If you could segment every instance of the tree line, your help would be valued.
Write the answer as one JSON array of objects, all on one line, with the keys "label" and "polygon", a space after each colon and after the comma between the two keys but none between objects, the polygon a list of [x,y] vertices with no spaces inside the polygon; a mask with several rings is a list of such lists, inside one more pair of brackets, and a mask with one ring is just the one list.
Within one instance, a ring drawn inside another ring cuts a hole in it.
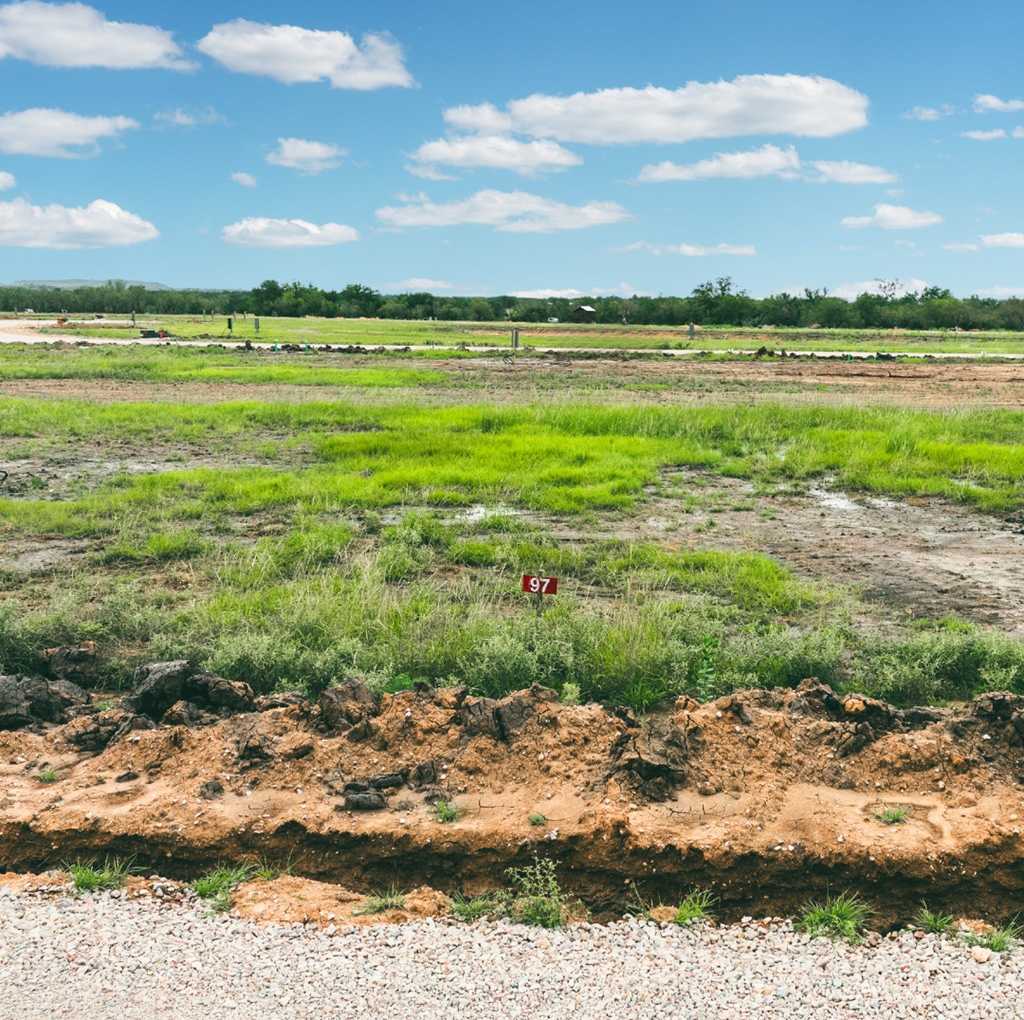
[{"label": "tree line", "polygon": [[[114,280],[102,285],[63,288],[22,285],[0,287],[0,312],[89,313],[165,315],[192,314],[283,316],[364,317],[390,319],[495,322],[593,321],[604,324],[681,326],[688,324],[791,327],[1024,330],[1024,298],[956,297],[946,288],[932,287],[904,295],[897,281],[880,282],[876,289],[849,301],[829,294],[827,290],[806,290],[800,294],[781,293],[758,299],[735,287],[731,278],[725,277],[699,285],[688,296],[618,296],[536,299],[511,296],[479,297],[436,296],[426,292],[386,294],[357,283],[336,291],[297,282],[281,283],[269,279],[251,290],[149,290]],[[593,313],[578,311],[584,305],[594,308]]]}]

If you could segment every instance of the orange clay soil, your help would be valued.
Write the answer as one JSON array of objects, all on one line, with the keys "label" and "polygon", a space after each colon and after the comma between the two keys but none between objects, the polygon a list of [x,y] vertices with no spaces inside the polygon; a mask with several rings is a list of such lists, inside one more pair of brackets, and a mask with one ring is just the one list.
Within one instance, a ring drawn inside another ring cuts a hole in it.
[{"label": "orange clay soil", "polygon": [[[811,897],[852,887],[873,900],[882,924],[908,920],[924,898],[933,909],[1003,918],[1024,908],[1024,697],[990,694],[956,710],[900,710],[807,681],[795,691],[746,691],[703,705],[686,698],[643,720],[596,705],[562,707],[551,692],[536,688],[493,702],[449,688],[376,696],[355,682],[331,689],[315,704],[297,699],[261,699],[262,710],[220,718],[193,712],[192,725],[152,724],[122,708],[89,709],[65,725],[0,733],[0,867],[21,872],[42,870],[77,856],[133,855],[144,870],[187,879],[223,861],[269,859],[301,876],[365,892],[392,886],[474,894],[504,884],[503,870],[544,854],[558,861],[563,884],[600,917],[621,911],[632,899],[672,902],[695,884],[713,889],[724,916],[791,912]],[[297,912],[312,919],[352,914],[359,905],[345,889],[304,888],[297,877],[276,882],[296,885]],[[267,883],[243,886],[235,901],[248,917],[272,912]],[[887,825],[876,815],[893,804],[904,808],[905,820]],[[457,806],[456,821],[438,821],[439,798]],[[57,771],[55,783],[36,779],[43,768]],[[119,732],[100,752],[78,749],[99,744]],[[180,702],[168,716],[188,719]]]}]

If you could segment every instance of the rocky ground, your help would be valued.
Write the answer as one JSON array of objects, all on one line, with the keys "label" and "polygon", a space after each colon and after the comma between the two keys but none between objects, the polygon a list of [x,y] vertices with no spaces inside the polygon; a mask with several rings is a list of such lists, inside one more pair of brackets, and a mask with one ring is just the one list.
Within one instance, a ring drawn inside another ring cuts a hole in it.
[{"label": "rocky ground", "polygon": [[795,933],[788,922],[682,927],[633,920],[547,931],[500,923],[459,924],[429,920],[402,925],[327,929],[299,924],[258,924],[226,916],[210,916],[197,904],[162,905],[155,899],[126,900],[120,893],[50,899],[2,890],[0,894],[0,1016],[29,1020],[166,1020],[259,1018],[384,1018],[426,1020],[486,1018],[652,1018],[738,1020],[745,1018],[961,1018],[1006,1020],[1024,1015],[1024,953],[991,954],[949,939],[903,932],[856,947]]}]

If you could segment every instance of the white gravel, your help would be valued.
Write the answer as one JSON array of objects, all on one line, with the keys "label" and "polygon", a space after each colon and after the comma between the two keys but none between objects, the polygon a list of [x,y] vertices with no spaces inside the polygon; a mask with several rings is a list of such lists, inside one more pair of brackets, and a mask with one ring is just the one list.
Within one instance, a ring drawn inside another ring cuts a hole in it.
[{"label": "white gravel", "polygon": [[600,1018],[726,1020],[733,1018],[957,1018],[963,1020],[1024,1017],[1024,950],[979,962],[966,946],[931,936],[918,940],[910,932],[861,948],[803,937],[786,924],[679,929],[640,922],[579,926],[562,933],[499,924],[469,926],[436,922],[340,929],[333,935],[299,925],[259,925],[227,917],[206,917],[202,907],[162,905],[154,900],[122,900],[117,894],[54,899],[0,892],[0,1018],[82,1020],[304,1018],[368,1018],[388,1020]]}]

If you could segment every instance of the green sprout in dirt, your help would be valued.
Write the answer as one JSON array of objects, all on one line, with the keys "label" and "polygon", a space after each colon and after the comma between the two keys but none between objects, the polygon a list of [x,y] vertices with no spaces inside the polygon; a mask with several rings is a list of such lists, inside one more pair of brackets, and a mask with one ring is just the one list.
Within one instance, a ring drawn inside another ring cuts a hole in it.
[{"label": "green sprout in dirt", "polygon": [[954,929],[954,916],[931,911],[923,902],[913,921],[919,929],[928,933],[943,935],[948,934]]},{"label": "green sprout in dirt", "polygon": [[200,898],[208,901],[213,912],[221,913],[231,908],[233,891],[238,885],[253,878],[255,870],[251,864],[234,865],[221,865],[196,880],[192,885],[193,890]]},{"label": "green sprout in dirt", "polygon": [[717,898],[708,890],[698,890],[694,889],[680,902],[673,919],[674,923],[683,926],[710,919],[713,915],[713,908]]},{"label": "green sprout in dirt", "polygon": [[830,897],[821,902],[809,902],[796,923],[797,929],[815,937],[839,938],[853,943],[860,942],[868,917],[872,914],[870,908],[856,893],[843,893],[834,897]]},{"label": "green sprout in dirt", "polygon": [[986,948],[993,952],[1002,953],[1009,952],[1014,948],[1024,935],[1024,925],[1015,919],[984,934],[966,933],[963,938],[968,945]]},{"label": "green sprout in dirt", "polygon": [[529,825],[536,827],[540,827],[546,825],[548,820],[546,816],[539,812],[533,812],[528,817]]},{"label": "green sprout in dirt", "polygon": [[78,860],[65,866],[71,876],[75,892],[85,893],[118,889],[122,887],[127,877],[134,870],[131,859],[123,859],[115,857],[107,857],[101,865],[96,861],[86,861]]},{"label": "green sprout in dirt", "polygon": [[898,825],[904,823],[912,814],[911,808],[901,805],[888,805],[879,809],[875,814],[875,819],[880,822],[887,825]]},{"label": "green sprout in dirt", "polygon": [[550,929],[562,927],[567,917],[568,905],[557,878],[557,867],[554,860],[536,857],[531,865],[508,869],[506,873],[512,885],[509,913],[512,919],[521,923]]},{"label": "green sprout in dirt", "polygon": [[48,767],[37,773],[35,777],[38,782],[45,784],[50,784],[55,782],[59,779],[58,774],[52,767]]},{"label": "green sprout in dirt", "polygon": [[460,812],[457,806],[453,802],[445,800],[438,800],[433,806],[435,817],[437,821],[443,824],[448,824],[457,821],[460,816]]},{"label": "green sprout in dirt", "polygon": [[387,889],[377,891],[368,895],[362,907],[354,913],[358,915],[373,915],[382,913],[392,910],[399,910],[405,907],[405,895],[396,886],[392,886]]}]

